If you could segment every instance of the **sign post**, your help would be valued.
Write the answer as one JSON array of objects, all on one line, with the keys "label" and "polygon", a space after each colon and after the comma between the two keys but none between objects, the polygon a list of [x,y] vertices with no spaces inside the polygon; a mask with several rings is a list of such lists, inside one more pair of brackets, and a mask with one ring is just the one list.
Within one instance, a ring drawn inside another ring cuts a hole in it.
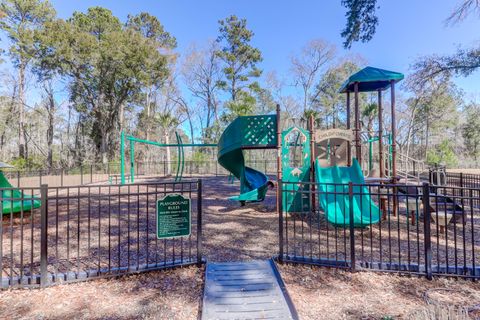
[{"label": "sign post", "polygon": [[157,201],[156,212],[157,210],[157,238],[159,239],[183,237],[188,237],[191,233],[191,200],[179,194],[170,194]]}]

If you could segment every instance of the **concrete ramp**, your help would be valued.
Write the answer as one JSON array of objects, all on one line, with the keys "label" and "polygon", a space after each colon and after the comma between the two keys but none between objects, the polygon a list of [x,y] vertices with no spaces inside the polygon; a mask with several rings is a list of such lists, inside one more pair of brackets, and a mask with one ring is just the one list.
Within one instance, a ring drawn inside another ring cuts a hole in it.
[{"label": "concrete ramp", "polygon": [[202,319],[207,320],[216,319],[220,320],[227,319],[299,319],[295,309],[273,260],[262,261],[222,263],[207,263],[202,313]]}]

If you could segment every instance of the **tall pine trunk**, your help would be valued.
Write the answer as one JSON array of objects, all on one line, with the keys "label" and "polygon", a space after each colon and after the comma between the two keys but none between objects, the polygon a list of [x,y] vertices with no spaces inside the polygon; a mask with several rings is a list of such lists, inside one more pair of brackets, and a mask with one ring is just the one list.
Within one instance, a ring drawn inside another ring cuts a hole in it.
[{"label": "tall pine trunk", "polygon": [[50,174],[53,167],[53,149],[54,127],[55,105],[54,95],[53,97],[53,91],[50,86],[47,93],[48,97],[47,102],[47,122],[48,124],[46,136],[47,144],[47,166]]},{"label": "tall pine trunk", "polygon": [[18,146],[19,148],[18,152],[19,158],[25,158],[28,156],[27,154],[25,142],[26,141],[24,108],[25,104],[25,79],[26,63],[23,61],[21,61],[18,69],[19,73],[18,101],[18,113],[19,117],[18,130],[18,135],[19,142]]}]

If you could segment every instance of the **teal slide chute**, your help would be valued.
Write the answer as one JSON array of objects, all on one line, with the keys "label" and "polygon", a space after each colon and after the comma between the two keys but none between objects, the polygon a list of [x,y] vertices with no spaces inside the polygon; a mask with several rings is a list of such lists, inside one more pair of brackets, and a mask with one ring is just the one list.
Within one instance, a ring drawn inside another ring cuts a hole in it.
[{"label": "teal slide chute", "polygon": [[24,194],[16,188],[15,190],[0,170],[0,188],[4,188],[8,189],[11,188],[11,190],[2,190],[2,197],[0,200],[2,204],[1,208],[3,214],[17,213],[23,211],[25,212],[40,207],[41,203],[37,198],[31,195]]},{"label": "teal slide chute", "polygon": [[243,116],[236,119],[226,128],[221,137],[218,144],[218,163],[240,180],[240,195],[229,199],[245,202],[264,201],[269,183],[267,176],[263,173],[250,167],[245,166],[245,159],[243,150],[248,149],[263,149],[276,147],[277,141],[276,133],[277,125],[275,115],[264,115],[260,116]]},{"label": "teal slide chute", "polygon": [[325,214],[328,221],[334,225],[344,227],[350,225],[350,206],[352,203],[353,209],[353,223],[355,227],[365,227],[374,224],[379,223],[381,215],[380,210],[371,198],[368,188],[364,186],[353,185],[353,197],[351,204],[350,201],[348,191],[348,185],[351,181],[354,184],[365,184],[365,180],[358,161],[354,159],[351,167],[341,167],[335,166],[323,168],[319,165],[318,158],[315,163],[316,174],[316,178],[318,185],[319,203]]}]

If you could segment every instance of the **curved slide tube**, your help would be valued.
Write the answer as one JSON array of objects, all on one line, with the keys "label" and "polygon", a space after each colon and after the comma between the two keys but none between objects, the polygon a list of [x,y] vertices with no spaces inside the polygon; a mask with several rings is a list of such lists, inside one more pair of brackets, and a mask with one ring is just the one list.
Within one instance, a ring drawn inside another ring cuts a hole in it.
[{"label": "curved slide tube", "polygon": [[2,203],[1,209],[3,214],[17,213],[23,211],[25,212],[40,207],[41,203],[36,197],[30,195],[22,194],[18,189],[14,189],[3,174],[4,173],[0,172],[0,188],[13,188],[10,190],[2,190],[2,197],[0,200]]},{"label": "curved slide tube", "polygon": [[[318,158],[315,163],[316,179],[318,184],[319,203],[330,223],[337,226],[345,227],[350,224],[350,201],[348,191],[348,183],[351,182],[355,184],[365,184],[365,180],[357,160],[353,159],[352,167],[341,167],[335,166],[323,168],[319,165]],[[353,209],[353,222],[355,227],[365,227],[374,224],[379,223],[381,216],[381,212],[378,207],[371,198],[370,193],[367,187],[353,185],[353,199],[352,203]]]},{"label": "curved slide tube", "polygon": [[240,180],[240,195],[229,199],[244,202],[250,202],[263,201],[270,183],[267,176],[263,173],[252,168],[245,166],[245,161],[243,149],[254,149],[271,148],[276,147],[276,120],[275,116],[251,116],[239,117],[229,125],[223,133],[218,144],[218,163]]}]

